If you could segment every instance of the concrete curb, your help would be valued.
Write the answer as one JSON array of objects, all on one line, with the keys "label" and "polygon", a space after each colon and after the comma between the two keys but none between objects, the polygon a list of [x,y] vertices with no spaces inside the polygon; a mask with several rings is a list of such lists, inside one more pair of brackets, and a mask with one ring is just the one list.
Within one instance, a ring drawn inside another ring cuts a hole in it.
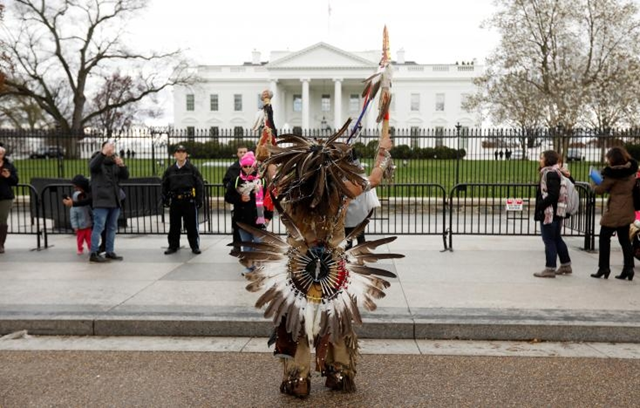
[{"label": "concrete curb", "polygon": [[[600,313],[581,313],[580,319],[569,311],[534,311],[528,314],[524,311],[514,311],[508,315],[497,311],[469,309],[454,316],[451,310],[434,310],[427,314],[394,317],[387,315],[371,315],[364,319],[364,325],[355,329],[361,338],[377,339],[486,340],[520,341],[533,340],[546,341],[640,343],[640,324],[640,320],[622,312]],[[191,314],[175,314],[171,316],[149,313],[142,314],[101,313],[78,315],[57,313],[45,314],[0,314],[0,335],[23,330],[36,335],[81,336],[208,336],[231,337],[269,337],[272,331],[272,323],[258,315],[249,316],[245,313],[232,314],[221,316],[195,316]]]}]

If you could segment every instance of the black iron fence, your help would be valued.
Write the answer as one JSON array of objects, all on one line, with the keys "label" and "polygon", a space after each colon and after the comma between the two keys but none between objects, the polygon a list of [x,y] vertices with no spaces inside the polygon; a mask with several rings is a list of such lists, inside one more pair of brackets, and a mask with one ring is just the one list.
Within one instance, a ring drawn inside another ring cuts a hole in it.
[{"label": "black iron fence", "polygon": [[[607,149],[615,145],[625,145],[635,158],[640,160],[640,129],[615,130],[511,129],[481,129],[458,127],[453,129],[392,129],[394,144],[392,152],[396,167],[395,182],[401,184],[440,184],[449,192],[454,185],[462,183],[530,183],[537,179],[538,158],[542,151],[552,149],[561,152],[575,179],[588,182],[588,171],[591,166],[601,167]],[[237,159],[235,153],[238,146],[254,147],[258,137],[257,132],[245,129],[186,130],[172,129],[146,129],[109,136],[96,132],[75,136],[61,134],[55,131],[23,131],[0,129],[0,142],[4,144],[20,173],[22,182],[30,184],[33,178],[71,179],[76,174],[88,174],[88,161],[106,139],[115,139],[118,153],[125,161],[133,178],[161,177],[164,171],[172,162],[172,148],[179,144],[185,145],[189,151],[191,161],[198,167],[209,184],[221,183],[227,168]],[[380,131],[364,129],[355,146],[365,165],[371,167]],[[307,136],[328,137],[328,131],[311,130],[301,133]]]},{"label": "black iron fence", "polygon": [[[377,210],[367,232],[371,234],[442,235],[445,248],[452,245],[452,236],[457,234],[508,235],[534,235],[539,233],[533,219],[532,208],[538,176],[538,157],[543,150],[553,149],[561,152],[575,180],[587,182],[590,166],[601,167],[606,150],[615,145],[624,145],[634,157],[640,158],[640,131],[633,129],[620,130],[506,129],[470,129],[459,127],[453,129],[391,129],[394,141],[395,179],[377,190],[384,206]],[[159,182],[164,171],[172,162],[173,147],[181,143],[188,147],[191,161],[198,166],[207,182],[205,204],[200,213],[200,229],[203,234],[231,234],[230,206],[224,203],[224,188],[220,183],[227,168],[236,160],[235,153],[238,146],[254,147],[258,137],[257,132],[248,130],[212,130],[145,129],[111,136],[116,142],[118,151],[128,166],[132,179],[123,187],[127,195],[118,233],[143,234],[166,234],[168,229],[166,210],[162,207]],[[60,201],[64,194],[71,195],[70,179],[77,174],[88,174],[88,160],[109,137],[100,133],[87,133],[80,136],[63,135],[54,131],[20,131],[0,129],[0,139],[18,169],[22,184],[16,190],[17,198],[12,211],[10,233],[37,234],[39,247],[41,235],[45,240],[48,234],[71,233],[67,210]],[[586,184],[578,183],[581,200],[581,213],[565,223],[566,235],[585,237],[585,249],[594,249],[595,218],[602,212],[602,200],[597,201]],[[355,146],[365,167],[371,167],[379,134],[377,130],[364,130]],[[506,199],[519,199],[524,202],[522,211],[506,211]],[[330,132],[316,131],[300,132],[305,136],[328,137]],[[274,232],[284,233],[283,225],[275,221],[270,227]]]}]

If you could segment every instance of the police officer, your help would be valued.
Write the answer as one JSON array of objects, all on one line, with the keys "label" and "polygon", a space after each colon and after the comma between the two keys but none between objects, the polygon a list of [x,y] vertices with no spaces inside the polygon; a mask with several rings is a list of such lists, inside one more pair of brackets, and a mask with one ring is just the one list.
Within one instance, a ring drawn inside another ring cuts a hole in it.
[{"label": "police officer", "polygon": [[187,149],[182,145],[178,145],[174,152],[175,163],[168,168],[163,175],[162,184],[163,204],[170,207],[170,228],[168,236],[168,249],[163,253],[167,255],[172,254],[180,250],[180,237],[183,219],[191,251],[195,254],[200,254],[197,216],[198,218],[198,209],[203,205],[204,189],[202,176],[196,167],[187,160]]}]

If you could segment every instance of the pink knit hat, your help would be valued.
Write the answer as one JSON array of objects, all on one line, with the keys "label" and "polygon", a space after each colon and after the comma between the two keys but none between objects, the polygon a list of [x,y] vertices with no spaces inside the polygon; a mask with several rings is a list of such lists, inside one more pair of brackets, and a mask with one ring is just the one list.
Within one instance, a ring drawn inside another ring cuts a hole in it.
[{"label": "pink knit hat", "polygon": [[239,162],[240,162],[241,166],[252,166],[256,163],[256,159],[253,152],[249,151],[243,155]]}]

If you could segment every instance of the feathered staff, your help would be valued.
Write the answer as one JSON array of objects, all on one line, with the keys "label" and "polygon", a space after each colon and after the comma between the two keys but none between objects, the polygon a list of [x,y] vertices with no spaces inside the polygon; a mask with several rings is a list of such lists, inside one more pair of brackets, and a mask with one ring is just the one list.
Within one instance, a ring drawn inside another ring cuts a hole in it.
[{"label": "feathered staff", "polygon": [[383,126],[388,126],[389,116],[389,108],[392,96],[390,92],[392,77],[392,70],[390,62],[390,50],[388,30],[385,24],[383,32],[383,38],[382,57],[380,61],[378,70],[375,74],[364,80],[365,86],[362,94],[363,100],[363,108],[358,118],[353,127],[347,143],[351,144],[356,141],[362,128],[361,122],[371,102],[375,97],[379,90],[381,90],[379,102],[379,110],[376,122],[379,123],[384,120]]},{"label": "feathered staff", "polygon": [[263,91],[261,96],[263,103],[262,114],[254,126],[255,131],[261,127],[261,135],[256,150],[256,159],[261,162],[265,160],[269,157],[269,146],[275,146],[277,133],[273,118],[273,109],[271,103],[271,98],[273,97],[273,93],[269,90]]}]

